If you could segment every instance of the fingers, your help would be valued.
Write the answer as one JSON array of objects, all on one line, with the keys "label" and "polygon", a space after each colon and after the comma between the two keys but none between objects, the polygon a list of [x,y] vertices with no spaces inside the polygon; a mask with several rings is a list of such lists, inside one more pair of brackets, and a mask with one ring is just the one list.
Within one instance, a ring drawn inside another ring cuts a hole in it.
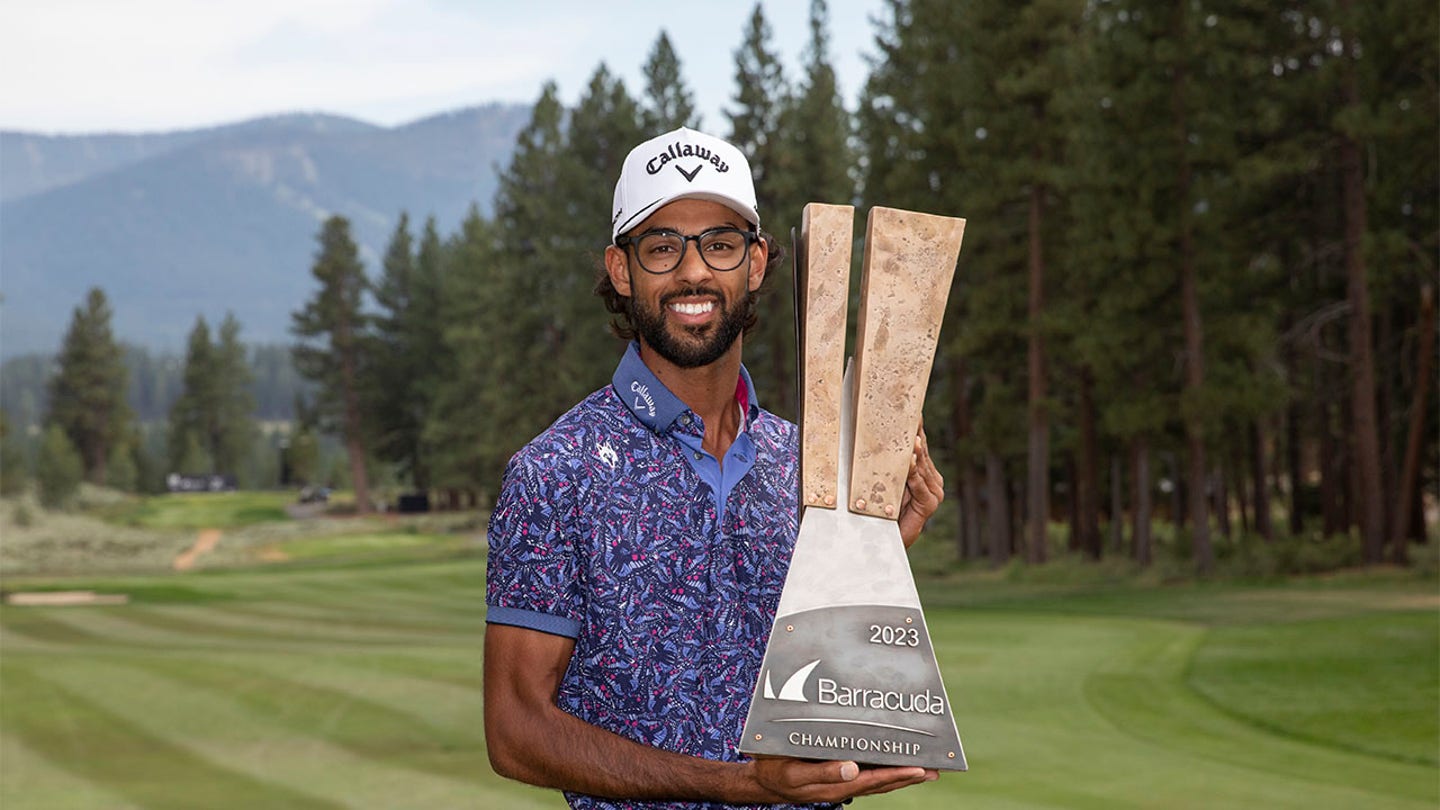
[{"label": "fingers", "polygon": [[901,502],[899,523],[902,539],[907,549],[914,543],[930,518],[937,510],[944,497],[944,480],[936,467],[930,454],[922,423],[915,438],[911,464]]},{"label": "fingers", "polygon": [[938,778],[938,772],[916,767],[896,767],[892,768],[879,768],[863,771],[860,777],[847,786],[855,791],[852,795],[876,795],[931,781]]},{"label": "fingers", "polygon": [[892,767],[861,769],[854,761],[810,762],[782,757],[756,757],[756,763],[767,773],[761,780],[786,801],[809,802],[825,802],[842,801],[854,796],[885,793],[938,778],[938,772],[916,767]]}]

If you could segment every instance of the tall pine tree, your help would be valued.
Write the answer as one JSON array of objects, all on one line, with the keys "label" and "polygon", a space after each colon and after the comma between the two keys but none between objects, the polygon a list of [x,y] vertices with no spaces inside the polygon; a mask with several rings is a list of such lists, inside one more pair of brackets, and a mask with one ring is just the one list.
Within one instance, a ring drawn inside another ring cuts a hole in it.
[{"label": "tall pine tree", "polygon": [[112,311],[102,289],[91,288],[83,306],[75,309],[61,348],[56,375],[50,380],[48,422],[62,429],[81,456],[85,477],[93,483],[104,485],[110,453],[125,436],[132,413],[125,399],[127,373],[121,348],[113,336],[111,327]]},{"label": "tall pine tree", "polygon": [[443,340],[442,246],[433,216],[427,219],[417,251],[410,233],[408,214],[402,213],[384,259],[384,270],[374,292],[379,311],[375,321],[373,356],[367,368],[367,412],[377,458],[399,464],[400,473],[421,491],[431,486],[431,448],[423,437],[424,427],[430,417],[445,362]]},{"label": "tall pine tree", "polygon": [[325,425],[340,435],[346,450],[358,513],[365,514],[371,511],[366,460],[366,440],[362,410],[362,376],[364,372],[367,320],[361,308],[368,283],[347,219],[337,215],[326,220],[318,237],[319,249],[311,272],[321,287],[303,307],[292,314],[292,333],[298,339],[291,350],[298,372],[317,386],[317,405]]},{"label": "tall pine tree", "polygon": [[[727,137],[748,159],[752,171],[762,229],[774,235],[780,245],[790,245],[790,225],[798,220],[799,210],[792,210],[796,196],[789,185],[794,176],[792,159],[783,135],[793,93],[772,42],[772,30],[757,2],[749,18],[742,43],[735,53],[735,93],[732,108],[726,112],[731,127]],[[758,324],[745,338],[746,364],[766,391],[766,408],[782,416],[794,416],[794,326],[792,277],[784,267],[766,280],[757,303]]]},{"label": "tall pine tree", "polygon": [[219,471],[210,441],[218,411],[218,387],[215,375],[216,366],[215,351],[206,319],[200,315],[191,331],[188,341],[183,373],[183,389],[170,410],[167,444],[170,472],[197,475]]},{"label": "tall pine tree", "polygon": [[683,79],[680,61],[666,33],[662,28],[643,69],[646,83],[643,125],[646,135],[652,137],[682,126],[698,129],[702,127],[702,118],[695,112],[693,96]]},{"label": "tall pine tree", "polygon": [[210,437],[212,455],[218,471],[238,476],[248,464],[257,432],[254,419],[256,403],[250,388],[253,380],[246,347],[240,340],[241,324],[233,313],[227,312],[220,326],[214,352],[216,392],[214,425]]}]

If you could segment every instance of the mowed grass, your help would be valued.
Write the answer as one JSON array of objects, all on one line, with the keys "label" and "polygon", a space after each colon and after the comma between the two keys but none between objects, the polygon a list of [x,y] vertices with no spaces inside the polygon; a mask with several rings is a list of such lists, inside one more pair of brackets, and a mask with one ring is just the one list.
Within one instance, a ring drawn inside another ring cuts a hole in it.
[{"label": "mowed grass", "polygon": [[[374,564],[363,559],[371,540],[338,539],[362,557],[331,565],[320,554],[297,566],[67,582],[133,597],[127,606],[58,608],[0,607],[0,808],[561,808],[562,797],[497,778],[485,760],[481,693],[484,563],[479,553]],[[857,804],[873,808],[1433,808],[1440,804],[1438,647],[1440,629],[1434,583],[1396,575],[1268,587],[1035,585],[970,576],[922,583],[927,616],[972,771]]]},{"label": "mowed grass", "polygon": [[130,500],[105,510],[105,517],[113,522],[151,529],[178,529],[231,528],[287,519],[285,507],[295,501],[295,493],[286,491],[243,491],[245,492],[180,493]]}]

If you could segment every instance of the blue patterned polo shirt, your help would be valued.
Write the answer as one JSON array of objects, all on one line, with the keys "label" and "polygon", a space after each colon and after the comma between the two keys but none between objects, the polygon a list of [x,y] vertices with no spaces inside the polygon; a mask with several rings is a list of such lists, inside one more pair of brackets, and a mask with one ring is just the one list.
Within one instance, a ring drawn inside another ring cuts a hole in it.
[{"label": "blue patterned polo shirt", "polygon": [[[486,621],[520,626],[575,639],[575,650],[556,697],[559,707],[585,721],[644,744],[715,760],[738,761],[737,747],[795,541],[797,529],[796,427],[758,407],[749,373],[741,369],[741,402],[747,403],[742,428],[721,464],[701,448],[705,425],[645,367],[632,342],[608,386],[590,395],[511,458],[489,528]],[[634,802],[566,794],[575,808],[717,807],[723,805]]]}]

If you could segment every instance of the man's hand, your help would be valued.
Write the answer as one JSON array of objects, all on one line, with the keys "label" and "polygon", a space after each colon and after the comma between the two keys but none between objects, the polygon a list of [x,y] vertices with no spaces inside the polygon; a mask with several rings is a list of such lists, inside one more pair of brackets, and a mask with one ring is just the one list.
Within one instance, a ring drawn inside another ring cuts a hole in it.
[{"label": "man's hand", "polygon": [[938,771],[914,767],[887,767],[861,770],[854,761],[813,762],[785,757],[766,757],[756,757],[753,763],[755,780],[764,788],[774,793],[776,801],[803,803],[844,801],[850,797],[883,793],[937,779]]},{"label": "man's hand", "polygon": [[944,480],[930,456],[922,421],[917,431],[912,461],[901,502],[898,524],[904,545],[907,549],[917,540],[929,519],[935,512],[944,498]]}]

